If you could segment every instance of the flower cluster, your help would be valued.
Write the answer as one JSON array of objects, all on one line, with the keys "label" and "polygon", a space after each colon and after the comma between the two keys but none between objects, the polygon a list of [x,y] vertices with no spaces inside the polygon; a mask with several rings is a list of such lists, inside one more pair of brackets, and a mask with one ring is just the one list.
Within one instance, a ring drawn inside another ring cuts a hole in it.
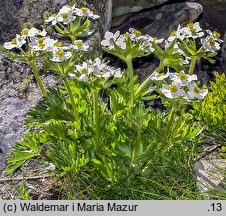
[{"label": "flower cluster", "polygon": [[29,41],[33,41],[33,45],[34,44],[34,40],[39,36],[44,36],[46,35],[46,31],[44,30],[42,31],[37,29],[33,27],[30,29],[25,28],[25,29],[21,31],[20,36],[19,34],[15,35],[17,36],[10,41],[4,43],[3,46],[5,49],[10,50],[14,48],[20,48],[25,44],[27,43],[27,40],[25,39],[29,38]]},{"label": "flower cluster", "polygon": [[57,62],[61,62],[66,60],[70,58],[73,54],[68,50],[84,51],[88,51],[89,47],[88,43],[85,43],[81,40],[75,40],[74,43],[69,45],[63,46],[63,43],[57,40],[58,39],[53,39],[45,35],[47,34],[46,30],[39,30],[33,27],[30,29],[26,28],[21,31],[20,35],[17,34],[16,37],[9,42],[5,42],[3,45],[4,48],[10,50],[14,48],[17,48],[22,49],[23,45],[27,44],[29,49],[32,51],[37,52],[44,51],[51,52],[52,56],[51,61]]},{"label": "flower cluster", "polygon": [[[169,42],[170,43],[176,39],[180,40],[178,41],[180,42],[187,39],[200,39],[201,45],[205,52],[215,52],[219,50],[220,48],[220,43],[224,42],[220,39],[220,33],[216,32],[213,32],[210,30],[203,31],[203,30],[198,22],[195,23],[190,23],[188,24],[184,27],[178,26],[177,30],[173,31],[169,37],[166,41],[166,46],[169,46]],[[178,51],[178,43],[177,44],[176,42],[175,47]],[[183,53],[182,49],[178,52]]]},{"label": "flower cluster", "polygon": [[[105,63],[101,61],[101,59],[97,57],[93,61],[91,60],[87,61],[82,63],[82,65],[76,65],[76,76],[78,80],[83,81],[87,81],[89,78],[94,76],[95,77],[109,79],[107,78],[114,77],[118,78],[122,77],[122,73],[120,69],[119,68],[115,69],[116,68],[111,67]],[[70,74],[68,75],[75,76],[74,74]]]},{"label": "flower cluster", "polygon": [[165,39],[160,39],[154,38],[148,35],[141,35],[143,34],[139,31],[133,28],[131,28],[128,30],[130,31],[120,35],[120,32],[118,31],[115,33],[109,32],[109,31],[105,33],[104,40],[100,44],[110,50],[114,50],[117,47],[121,48],[123,50],[128,49],[131,44],[130,42],[132,42],[132,48],[138,45],[138,49],[143,51],[147,53],[152,53],[154,50],[153,46],[152,48],[152,44],[154,41],[157,45],[157,43],[163,43],[161,42]]},{"label": "flower cluster", "polygon": [[55,25],[58,23],[62,23],[66,25],[75,20],[77,16],[78,17],[87,17],[93,19],[98,19],[99,17],[99,16],[94,14],[90,9],[84,7],[80,8],[76,8],[74,4],[73,6],[68,5],[64,5],[60,10],[58,14],[53,14],[45,20],[45,22],[50,23],[52,24],[50,25]]},{"label": "flower cluster", "polygon": [[195,82],[196,80],[197,82],[197,75],[193,74],[194,75],[189,75],[184,72],[183,70],[178,73],[170,73],[168,69],[167,73],[160,73],[156,71],[151,75],[150,79],[157,81],[162,81],[168,78],[170,83],[171,84],[162,84],[162,86],[159,90],[168,98],[176,98],[183,97],[183,98],[188,100],[193,99],[203,99],[207,95],[208,91],[207,89],[200,89]]}]

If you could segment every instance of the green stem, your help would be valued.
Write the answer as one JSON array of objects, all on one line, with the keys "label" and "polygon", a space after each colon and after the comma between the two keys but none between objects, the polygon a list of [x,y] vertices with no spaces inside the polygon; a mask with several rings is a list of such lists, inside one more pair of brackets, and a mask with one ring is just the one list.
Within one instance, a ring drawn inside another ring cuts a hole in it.
[{"label": "green stem", "polygon": [[189,70],[189,75],[195,74],[194,73],[196,62],[198,58],[197,56],[192,56],[191,58],[191,62]]},{"label": "green stem", "polygon": [[132,58],[128,58],[128,60],[126,61],[129,72],[129,82],[130,96],[129,103],[128,103],[130,107],[132,107],[134,103],[134,75],[132,62]]},{"label": "green stem", "polygon": [[79,114],[78,116],[78,112],[77,110],[75,101],[72,90],[68,81],[66,77],[64,77],[63,80],[67,89],[71,103],[72,104],[73,114],[76,120],[78,120]]},{"label": "green stem", "polygon": [[45,89],[43,85],[39,74],[38,71],[36,64],[35,59],[31,60],[30,59],[29,64],[30,64],[33,71],[33,73],[38,84],[41,91],[43,95],[44,96],[48,95],[47,94]]},{"label": "green stem", "polygon": [[170,140],[173,140],[170,142],[174,141],[175,136],[181,131],[181,124],[183,124],[184,120],[185,119],[183,119],[186,107],[185,106],[181,108],[181,110],[179,118],[175,124],[175,128],[174,126],[171,136],[170,134]]},{"label": "green stem", "polygon": [[99,116],[98,101],[98,93],[100,93],[96,90],[94,90],[93,93],[93,98],[94,114],[94,119],[95,129],[96,149],[99,149],[100,145],[100,121]]},{"label": "green stem", "polygon": [[[147,78],[146,79],[139,87],[135,92],[134,99],[135,97],[135,101],[136,100],[140,93],[149,85],[152,80],[151,81],[152,74]],[[162,68],[160,67],[159,67],[155,70],[158,71]]]},{"label": "green stem", "polygon": [[150,75],[139,87],[136,91],[134,96],[135,98],[136,100],[138,96],[147,86],[148,86],[151,81],[151,79],[150,79],[152,75]]},{"label": "green stem", "polygon": [[172,107],[169,115],[169,117],[168,115],[169,121],[166,127],[166,131],[168,135],[167,134],[167,139],[171,134],[171,132],[173,121],[175,117],[173,108]]}]

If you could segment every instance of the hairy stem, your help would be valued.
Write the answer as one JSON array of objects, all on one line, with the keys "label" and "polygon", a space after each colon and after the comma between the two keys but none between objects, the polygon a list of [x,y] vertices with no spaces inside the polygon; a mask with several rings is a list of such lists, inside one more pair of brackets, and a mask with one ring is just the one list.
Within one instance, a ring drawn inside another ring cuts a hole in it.
[{"label": "hairy stem", "polygon": [[30,64],[33,71],[33,73],[38,84],[41,91],[44,97],[45,95],[46,97],[46,93],[47,94],[45,89],[43,85],[39,74],[38,71],[36,64],[35,59],[31,60],[30,59],[29,64]]},{"label": "hairy stem", "polygon": [[198,58],[196,56],[192,56],[194,57],[191,57],[191,62],[189,70],[189,75],[190,75],[194,74],[195,66],[196,66],[196,62]]},{"label": "hairy stem", "polygon": [[126,61],[129,72],[129,82],[130,96],[129,103],[128,103],[130,107],[132,107],[134,103],[134,74],[133,70],[132,59],[130,58],[129,57],[127,61]]}]

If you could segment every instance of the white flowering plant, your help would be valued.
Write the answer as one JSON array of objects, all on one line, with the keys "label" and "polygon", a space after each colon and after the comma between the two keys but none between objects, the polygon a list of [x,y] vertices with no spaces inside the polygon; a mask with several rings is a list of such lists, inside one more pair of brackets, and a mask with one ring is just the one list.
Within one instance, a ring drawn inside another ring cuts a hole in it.
[{"label": "white flowering plant", "polygon": [[[177,147],[187,154],[191,151],[189,144],[197,138],[202,128],[201,124],[195,120],[187,107],[204,99],[208,93],[207,87],[201,88],[195,73],[195,65],[198,59],[204,58],[213,63],[213,59],[220,47],[221,40],[219,33],[202,30],[198,23],[192,23],[183,28],[179,26],[167,39],[156,38],[149,35],[144,35],[139,31],[132,28],[126,33],[122,34],[118,31],[114,33],[106,32],[101,44],[104,51],[114,55],[126,63],[127,69],[112,67],[108,61],[100,56],[89,57],[90,44],[81,39],[93,33],[90,27],[91,21],[100,18],[89,9],[84,7],[78,8],[74,5],[67,5],[62,7],[57,14],[51,14],[44,22],[54,28],[58,36],[69,39],[70,42],[50,37],[45,29],[26,28],[9,42],[5,42],[1,48],[9,57],[30,63],[37,82],[43,95],[42,101],[28,112],[26,123],[28,129],[22,141],[17,143],[12,149],[13,155],[9,156],[7,171],[10,175],[30,158],[37,157],[49,162],[59,176],[74,174],[81,177],[85,175],[91,180],[101,176],[102,180],[106,182],[104,189],[107,191],[120,186],[122,182],[128,187],[132,187],[139,182],[139,190],[146,184],[141,178],[150,178],[157,167],[162,163],[168,163],[166,159]],[[141,84],[134,74],[133,59],[154,54],[159,60],[159,65]],[[62,81],[60,86],[46,90],[42,82],[37,65],[37,61],[41,62],[44,70],[55,74],[57,79]],[[162,100],[163,110],[158,110],[151,106],[145,107],[146,100],[154,102],[157,98]]]}]

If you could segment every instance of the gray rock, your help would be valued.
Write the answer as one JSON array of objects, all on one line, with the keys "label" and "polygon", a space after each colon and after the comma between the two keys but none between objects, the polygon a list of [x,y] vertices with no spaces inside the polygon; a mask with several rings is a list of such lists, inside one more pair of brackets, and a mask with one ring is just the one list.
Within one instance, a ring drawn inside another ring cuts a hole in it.
[{"label": "gray rock", "polygon": [[218,31],[223,35],[226,29],[225,21],[226,19],[226,0],[189,0],[198,3],[200,3],[203,7],[203,14],[200,20],[201,25],[205,28],[211,28]]},{"label": "gray rock", "polygon": [[[22,140],[22,135],[24,131],[23,124],[24,119],[28,110],[33,106],[39,102],[41,98],[41,93],[34,80],[33,75],[30,68],[26,63],[10,60],[0,52],[0,73],[1,77],[0,82],[0,143],[0,174],[5,167],[6,156],[12,146],[18,141]],[[43,82],[46,87],[50,87],[56,84],[56,82],[51,74],[47,76],[42,76]]]},{"label": "gray rock", "polygon": [[1,0],[0,5],[1,10],[0,13],[0,43],[4,42],[13,38],[16,33],[20,32],[21,28],[24,23],[32,22],[36,22],[39,24],[43,23],[42,22],[42,13],[49,8],[54,8],[54,1],[44,0]]},{"label": "gray rock", "polygon": [[136,12],[140,11],[144,9],[151,8],[158,5],[162,4],[168,1],[169,0],[129,0],[131,1],[125,0],[113,0],[113,17],[119,16],[127,14],[134,12]]},{"label": "gray rock", "polygon": [[118,30],[122,32],[128,31],[130,27],[140,30],[142,33],[157,37],[165,37],[169,36],[170,32],[176,29],[179,24],[184,25],[190,22],[197,20],[197,19],[203,11],[203,9],[201,5],[197,3],[180,3],[176,4],[165,5],[157,9],[152,9],[130,15],[126,15],[126,17],[121,17],[121,22],[117,18],[117,24],[114,19],[112,25],[113,26],[112,31],[114,32]]},{"label": "gray rock", "polygon": [[9,97],[5,99],[0,103],[0,174],[4,169],[6,164],[5,163],[6,155],[9,151],[9,150],[15,143],[16,142],[22,139],[22,134],[24,130],[23,127],[23,121],[25,116],[31,105],[24,99],[20,99],[16,97]]},{"label": "gray rock", "polygon": [[222,159],[217,159],[215,160],[201,160],[195,163],[194,167],[193,167],[197,177],[198,182],[198,186],[201,192],[206,193],[210,190],[213,189],[215,189],[226,190],[225,185],[226,187],[226,181],[224,173],[226,168],[226,160]]},{"label": "gray rock", "polygon": [[[1,10],[0,13],[0,44],[11,39],[15,36],[16,33],[19,33],[24,26],[29,23],[36,23],[36,25],[41,25],[43,22],[43,14],[46,10],[51,13],[55,12],[61,6],[66,3],[74,2],[75,1],[67,0],[1,0],[0,5]],[[79,6],[84,6],[84,3],[87,2],[85,6],[91,7],[95,12],[101,16],[98,27],[95,28],[100,31],[100,35],[103,35],[105,31],[109,29],[111,24],[112,10],[112,0],[89,0],[85,1],[83,0],[79,0],[75,2]]]}]

